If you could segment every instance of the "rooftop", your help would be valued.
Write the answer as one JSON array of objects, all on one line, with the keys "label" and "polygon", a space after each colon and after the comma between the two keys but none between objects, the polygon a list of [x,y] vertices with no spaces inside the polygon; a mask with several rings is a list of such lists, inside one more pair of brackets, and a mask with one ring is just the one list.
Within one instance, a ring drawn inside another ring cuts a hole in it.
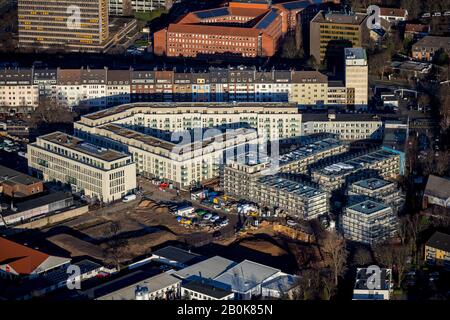
[{"label": "rooftop", "polygon": [[3,268],[1,269],[9,268],[2,266],[7,266],[20,275],[28,275],[43,272],[61,265],[70,262],[70,258],[65,258],[53,256],[40,251],[12,241],[2,237],[0,237],[0,264]]},{"label": "rooftop", "polygon": [[154,255],[159,256],[172,261],[175,261],[184,265],[191,265],[203,259],[203,256],[182,249],[177,247],[172,246],[168,246],[155,251],[151,253]]},{"label": "rooftop", "polygon": [[7,181],[11,181],[11,182],[25,185],[29,185],[41,182],[41,180],[9,168],[2,165],[0,165],[0,183],[3,183]]},{"label": "rooftop", "polygon": [[324,167],[312,170],[320,172],[320,174],[330,176],[334,175],[335,176],[343,175],[350,172],[365,168],[368,166],[383,160],[399,156],[395,153],[387,150],[378,149],[378,150],[369,152],[363,155],[353,154],[343,154],[336,157],[335,163],[328,165]]},{"label": "rooftop", "polygon": [[165,272],[160,274],[150,277],[138,282],[133,284],[109,293],[105,295],[98,298],[98,300],[136,300],[136,290],[139,288],[146,288],[149,293],[155,292],[181,282],[181,280],[175,277],[168,272]]},{"label": "rooftop", "polygon": [[266,187],[270,187],[274,188],[278,191],[284,191],[294,195],[303,197],[304,198],[311,198],[325,194],[325,192],[319,189],[308,186],[302,183],[284,178],[277,175],[266,175],[258,179],[259,183]]},{"label": "rooftop", "polygon": [[445,50],[450,50],[450,37],[430,36],[425,36],[414,44],[413,43],[413,48],[419,49],[423,47],[440,48],[447,49]]},{"label": "rooftop", "polygon": [[353,13],[337,12],[327,12],[321,11],[313,18],[312,22],[323,23],[341,24],[354,25],[361,25],[364,20],[366,19],[367,15],[362,13],[357,13],[351,12]]},{"label": "rooftop", "polygon": [[56,191],[58,192],[53,192],[46,195],[42,195],[36,198],[17,203],[14,203],[15,210],[7,209],[9,210],[3,210],[2,214],[5,216],[11,215],[26,211],[44,206],[49,205],[56,202],[64,200],[73,200],[73,197],[71,193],[67,193],[62,191]]},{"label": "rooftop", "polygon": [[113,150],[100,147],[93,145],[73,136],[68,135],[62,132],[56,131],[58,132],[51,133],[38,138],[44,140],[51,142],[60,146],[68,148],[81,153],[86,154],[105,161],[113,161],[128,157],[130,157],[123,153]]},{"label": "rooftop", "polygon": [[214,256],[214,257],[207,259],[175,272],[174,275],[184,279],[188,279],[194,276],[197,276],[202,278],[211,279],[215,278],[236,264],[234,261],[218,256]]},{"label": "rooftop", "polygon": [[440,199],[447,200],[450,198],[450,178],[444,177],[440,177],[433,175],[429,175],[428,179],[424,193],[425,196],[432,196]]},{"label": "rooftop", "polygon": [[380,15],[383,16],[388,16],[401,17],[405,17],[407,14],[407,10],[405,9],[400,8],[396,8],[380,7]]},{"label": "rooftop", "polygon": [[368,178],[370,179],[366,179],[355,182],[354,185],[356,185],[366,189],[375,190],[385,187],[385,186],[393,184],[393,182],[388,181],[376,178]]},{"label": "rooftop", "polygon": [[362,59],[367,60],[366,50],[363,48],[358,48],[354,47],[356,48],[345,48],[345,55],[346,59]]},{"label": "rooftop", "polygon": [[250,290],[261,283],[280,272],[280,270],[271,267],[247,260],[244,260],[215,279],[217,281],[230,286],[233,291],[238,292],[244,293]]},{"label": "rooftop", "polygon": [[431,247],[434,248],[442,250],[446,252],[450,252],[450,235],[440,232],[435,232],[427,242],[426,245]]},{"label": "rooftop", "polygon": [[377,202],[370,200],[366,200],[362,202],[355,205],[353,205],[347,208],[358,212],[364,214],[369,215],[378,212],[387,208],[389,208],[387,205]]},{"label": "rooftop", "polygon": [[224,289],[221,285],[216,285],[214,281],[196,280],[182,284],[182,287],[192,291],[206,295],[217,299],[221,299],[226,297],[233,293],[231,290]]}]

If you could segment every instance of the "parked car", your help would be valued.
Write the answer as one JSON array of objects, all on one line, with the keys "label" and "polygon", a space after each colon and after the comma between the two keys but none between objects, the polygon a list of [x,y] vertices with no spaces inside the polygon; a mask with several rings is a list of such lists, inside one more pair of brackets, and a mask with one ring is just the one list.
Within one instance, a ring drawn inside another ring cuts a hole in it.
[{"label": "parked car", "polygon": [[220,226],[223,227],[227,226],[229,224],[229,220],[228,219],[224,219],[226,220],[221,221]]},{"label": "parked car", "polygon": [[216,214],[213,214],[210,219],[210,221],[214,222],[220,219],[220,216]]},{"label": "parked car", "polygon": [[135,194],[130,194],[132,195],[127,195],[123,198],[122,202],[126,203],[129,202],[130,202],[136,199],[137,198]]},{"label": "parked car", "polygon": [[206,220],[207,220],[211,219],[212,215],[213,214],[208,213],[208,214],[203,215],[203,219]]}]

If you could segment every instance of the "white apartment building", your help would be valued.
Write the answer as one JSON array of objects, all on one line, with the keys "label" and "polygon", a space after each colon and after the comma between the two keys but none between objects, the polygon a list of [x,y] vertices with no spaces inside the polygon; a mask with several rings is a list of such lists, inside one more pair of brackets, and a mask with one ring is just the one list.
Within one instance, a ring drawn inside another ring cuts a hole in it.
[{"label": "white apartment building", "polygon": [[356,109],[363,110],[367,110],[368,100],[368,63],[365,49],[361,48],[345,48],[345,84],[347,92],[347,104],[354,105]]},{"label": "white apartment building", "polygon": [[37,138],[36,142],[27,146],[28,165],[31,173],[46,181],[57,181],[70,184],[74,192],[80,192],[92,198],[96,198],[104,202],[111,202],[119,199],[136,188],[136,167],[131,156],[116,151],[95,146],[80,139],[61,132],[55,132]]},{"label": "white apartment building", "polygon": [[129,70],[108,70],[107,74],[106,85],[106,92],[107,106],[109,107],[129,103],[131,99],[131,81],[130,74]]},{"label": "white apartment building", "polygon": [[398,222],[396,214],[393,211],[391,207],[380,202],[376,202],[371,200],[367,200],[345,208],[344,213],[341,218],[341,226],[343,234],[345,238],[354,241],[365,243],[370,245],[384,241],[395,236],[398,230]]},{"label": "white apartment building", "polygon": [[124,125],[133,128],[139,127],[159,130],[161,132],[174,132],[197,128],[226,127],[237,128],[245,124],[257,130],[259,137],[266,137],[271,140],[301,136],[301,121],[302,117],[295,104],[281,103],[201,103],[133,103],[112,108],[83,116],[74,125],[76,135],[83,137],[83,133],[96,133],[96,127],[104,124],[113,123]]},{"label": "white apartment building", "polygon": [[31,110],[37,107],[39,102],[39,89],[38,85],[33,83],[33,69],[5,69],[0,71],[0,106],[11,107],[27,107]]},{"label": "white apartment building", "polygon": [[369,114],[344,114],[329,112],[328,114],[324,113],[302,113],[302,135],[307,135],[317,133],[325,133],[323,132],[338,134],[340,139],[345,141],[366,140],[382,140],[384,131],[383,122],[378,116]]},{"label": "white apartment building", "polygon": [[201,130],[191,131],[177,131],[174,142],[169,139],[159,138],[155,135],[144,133],[111,123],[97,127],[94,132],[77,132],[88,141],[100,145],[113,148],[131,154],[136,164],[137,173],[149,178],[156,178],[170,182],[181,188],[188,188],[197,183],[218,177],[220,172],[220,167],[226,160],[233,160],[235,154],[243,153],[248,149],[250,144],[258,144],[257,130],[241,128],[229,132],[223,133],[218,130],[207,131],[202,135]]}]

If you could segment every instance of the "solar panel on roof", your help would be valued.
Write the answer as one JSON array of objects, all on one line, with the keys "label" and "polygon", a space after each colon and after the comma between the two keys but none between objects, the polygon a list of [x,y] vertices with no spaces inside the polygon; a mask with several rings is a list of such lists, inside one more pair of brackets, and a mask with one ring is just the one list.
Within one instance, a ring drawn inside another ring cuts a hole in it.
[{"label": "solar panel on roof", "polygon": [[304,8],[312,4],[307,1],[295,1],[297,2],[287,3],[283,4],[283,5],[286,9],[291,10],[295,9]]},{"label": "solar panel on roof", "polygon": [[197,12],[196,14],[199,18],[203,19],[221,16],[228,15],[229,13],[228,8],[216,8],[218,9],[207,10],[209,11]]},{"label": "solar panel on roof", "polygon": [[276,12],[276,11],[273,10],[265,16],[256,26],[256,28],[260,29],[264,29],[268,27],[275,19],[278,15]]}]

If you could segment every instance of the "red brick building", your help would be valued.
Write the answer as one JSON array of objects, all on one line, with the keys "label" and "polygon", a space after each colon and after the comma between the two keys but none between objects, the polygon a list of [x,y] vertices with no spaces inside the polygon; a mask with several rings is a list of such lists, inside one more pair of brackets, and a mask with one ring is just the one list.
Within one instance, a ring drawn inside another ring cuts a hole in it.
[{"label": "red brick building", "polygon": [[226,54],[240,55],[246,57],[271,56],[275,54],[278,44],[285,32],[283,26],[283,12],[279,9],[261,1],[251,2],[230,2],[228,7],[222,7],[208,10],[193,12],[186,15],[175,24],[171,24],[166,28],[154,33],[154,51],[156,55],[195,57],[199,55]]}]

